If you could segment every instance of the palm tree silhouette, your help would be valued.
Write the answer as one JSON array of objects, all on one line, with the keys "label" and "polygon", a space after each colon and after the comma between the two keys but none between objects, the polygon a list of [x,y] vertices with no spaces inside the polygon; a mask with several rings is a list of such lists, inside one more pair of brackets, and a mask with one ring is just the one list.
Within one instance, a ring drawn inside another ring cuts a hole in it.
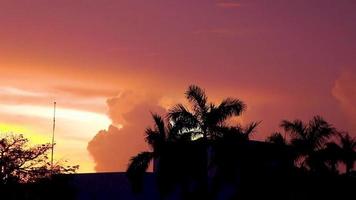
[{"label": "palm tree silhouette", "polygon": [[[191,105],[191,109],[186,108],[183,104],[176,104],[168,113],[167,118],[168,123],[166,125],[163,118],[155,114],[152,115],[155,123],[154,127],[146,129],[146,141],[150,146],[152,150],[139,153],[131,159],[127,171],[127,175],[135,191],[139,192],[142,188],[144,175],[148,168],[150,163],[154,160],[154,165],[157,165],[157,175],[159,183],[159,187],[164,189],[160,191],[165,193],[171,189],[168,185],[172,185],[172,182],[178,182],[181,186],[183,198],[189,199],[197,197],[207,199],[212,198],[209,194],[208,190],[209,180],[209,170],[214,164],[217,171],[221,170],[219,163],[215,163],[218,157],[226,158],[217,151],[221,146],[212,144],[218,141],[247,141],[254,132],[260,122],[253,122],[245,126],[238,125],[232,126],[227,122],[229,118],[240,115],[245,110],[246,106],[242,101],[232,98],[226,98],[218,106],[212,103],[208,103],[208,99],[204,90],[197,86],[193,85],[184,93]],[[189,180],[198,184],[194,187],[190,188]]]},{"label": "palm tree silhouette", "polygon": [[223,135],[220,137],[215,139],[212,144],[212,150],[211,161],[209,166],[213,172],[209,196],[211,199],[215,199],[220,189],[223,188],[224,183],[232,184],[238,187],[237,179],[241,180],[241,176],[239,175],[241,164],[241,159],[242,161],[244,156],[240,155],[242,154],[247,155],[250,151],[243,148],[247,146],[250,138],[255,132],[256,127],[258,126],[260,122],[253,122],[245,126],[238,125],[234,126],[223,126],[219,127],[219,131]]},{"label": "palm tree silhouette", "polygon": [[151,146],[152,151],[146,151],[142,152],[131,158],[127,171],[127,175],[133,187],[134,191],[138,192],[142,190],[144,174],[148,169],[150,164],[154,159],[158,159],[161,154],[161,150],[163,146],[167,141],[168,132],[170,131],[170,126],[166,127],[164,121],[162,117],[156,114],[152,114],[155,124],[153,128],[147,128],[145,132],[146,138],[145,137],[146,142]]},{"label": "palm tree silhouette", "polygon": [[180,135],[187,135],[190,137],[202,137],[205,141],[214,139],[218,137],[221,137],[223,133],[221,128],[225,126],[228,119],[234,116],[238,116],[245,110],[246,106],[241,100],[232,98],[226,98],[217,106],[212,103],[208,103],[208,99],[205,91],[201,88],[192,84],[184,94],[192,106],[192,112],[182,104],[178,104],[169,110],[168,118],[172,121],[175,126],[175,130],[173,133]]},{"label": "palm tree silhouette", "polygon": [[280,133],[278,132],[276,132],[271,135],[272,136],[267,137],[266,142],[268,142],[280,145],[286,145],[288,144],[286,138]]},{"label": "palm tree silhouette", "polygon": [[255,133],[256,129],[256,127],[262,122],[252,122],[244,126],[238,124],[234,126],[221,125],[221,126],[217,128],[218,132],[221,133],[221,137],[217,138],[218,139],[226,140],[239,141],[246,141],[250,140],[251,136]]},{"label": "palm tree silhouette", "polygon": [[241,100],[233,98],[226,98],[222,100],[220,104],[216,105],[208,102],[208,97],[203,89],[194,85],[190,85],[185,93],[187,99],[191,105],[191,109],[189,109],[182,104],[178,104],[168,111],[168,119],[174,124],[172,134],[181,139],[192,141],[197,143],[201,142],[206,150],[205,153],[205,168],[201,169],[204,175],[201,180],[197,180],[201,183],[200,190],[198,197],[208,199],[214,198],[214,192],[215,188],[219,188],[219,181],[215,180],[230,178],[224,175],[229,173],[233,173],[234,169],[225,167],[225,163],[232,163],[233,157],[226,155],[233,153],[223,149],[225,145],[218,145],[228,141],[247,141],[254,132],[260,122],[253,122],[244,127],[240,125],[231,126],[228,122],[230,118],[239,116],[246,109],[246,105]]},{"label": "palm tree silhouette", "polygon": [[[320,152],[325,146],[327,142],[330,137],[336,134],[336,129],[332,125],[325,121],[322,117],[318,116],[314,116],[312,120],[307,123],[305,123],[300,120],[289,121],[287,120],[283,120],[280,126],[284,129],[284,131],[290,135],[290,144],[294,147],[297,152],[297,156],[295,161],[298,167],[305,167],[311,170],[316,170],[323,166],[322,161],[320,156]],[[280,137],[279,135],[275,137]]]},{"label": "palm tree silhouette", "polygon": [[340,133],[338,134],[339,138],[339,146],[341,155],[341,159],[340,160],[345,164],[346,168],[346,174],[350,174],[354,167],[354,164],[356,160],[356,139],[355,137],[351,137],[348,133]]},{"label": "palm tree silhouette", "polygon": [[339,161],[341,160],[341,148],[338,144],[333,141],[326,143],[324,148],[318,151],[319,152],[315,155],[318,156],[319,161],[324,162],[324,163],[331,173],[332,172],[333,174],[337,174],[339,173],[338,168]]}]

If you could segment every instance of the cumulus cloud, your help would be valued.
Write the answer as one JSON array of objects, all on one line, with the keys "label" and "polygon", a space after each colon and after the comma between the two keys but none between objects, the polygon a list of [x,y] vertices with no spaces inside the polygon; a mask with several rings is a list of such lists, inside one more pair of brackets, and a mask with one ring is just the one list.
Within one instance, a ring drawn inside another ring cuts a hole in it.
[{"label": "cumulus cloud", "polygon": [[111,98],[110,97],[107,101],[107,105],[109,109],[108,114],[112,121],[114,125],[122,125],[127,123],[127,120],[122,116],[129,112],[140,103],[143,101],[143,97],[131,91],[123,91],[125,92],[121,92],[118,96]]},{"label": "cumulus cloud", "polygon": [[344,72],[343,72],[335,82],[332,91],[333,96],[337,99],[342,109],[348,117],[349,121],[349,123],[353,126],[353,130],[351,131],[356,131],[356,99],[356,71],[349,70]]},{"label": "cumulus cloud", "polygon": [[[125,171],[127,167],[128,162],[131,157],[144,150],[149,149],[144,140],[144,131],[148,126],[152,125],[152,121],[151,112],[162,114],[166,111],[164,108],[158,105],[158,101],[143,99],[144,98],[137,99],[137,95],[131,92],[121,94],[117,97],[109,99],[107,102],[109,109],[109,115],[112,120],[113,124],[109,126],[107,130],[101,130],[96,135],[88,144],[88,150],[95,162],[95,170],[99,172],[110,171]],[[118,128],[115,124],[123,124],[123,128]]]}]

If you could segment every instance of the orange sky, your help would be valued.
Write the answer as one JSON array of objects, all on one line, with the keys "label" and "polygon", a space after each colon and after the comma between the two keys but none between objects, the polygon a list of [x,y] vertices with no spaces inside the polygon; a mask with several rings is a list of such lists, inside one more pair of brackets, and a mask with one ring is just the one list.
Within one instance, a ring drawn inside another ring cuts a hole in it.
[{"label": "orange sky", "polygon": [[318,113],[341,129],[356,135],[356,60],[356,37],[356,4],[347,0],[334,1],[328,0],[275,1],[271,4],[261,0],[222,0],[172,1],[156,0],[150,3],[140,0],[135,1],[97,0],[80,1],[64,0],[36,0],[32,1],[4,0],[0,3],[0,134],[8,132],[23,133],[37,143],[50,141],[52,123],[53,101],[57,101],[58,107],[56,160],[67,160],[81,166],[80,172],[105,171],[125,171],[128,158],[145,147],[142,136],[144,129],[150,125],[150,111],[163,112],[168,106],[185,100],[183,94],[188,84],[197,84],[205,88],[213,101],[229,96],[239,98],[247,103],[248,109],[241,121],[263,120],[255,139],[262,139],[271,132],[277,130],[280,120],[300,118],[306,120]]}]

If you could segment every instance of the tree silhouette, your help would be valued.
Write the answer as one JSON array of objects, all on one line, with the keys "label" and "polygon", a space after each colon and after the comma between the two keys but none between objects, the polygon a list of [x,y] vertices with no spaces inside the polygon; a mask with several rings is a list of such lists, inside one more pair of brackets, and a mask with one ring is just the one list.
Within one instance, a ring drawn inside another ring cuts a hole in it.
[{"label": "tree silhouette", "polygon": [[221,128],[225,126],[228,119],[234,116],[238,116],[245,110],[246,106],[241,100],[232,98],[227,98],[222,101],[218,106],[212,103],[208,103],[208,99],[205,91],[201,88],[192,84],[185,93],[185,95],[192,107],[192,112],[182,104],[178,104],[169,110],[168,118],[171,120],[174,125],[174,133],[181,136],[184,135],[188,135],[188,137],[201,137],[205,140],[212,140],[216,138],[221,137],[224,133]]},{"label": "tree silhouette", "polygon": [[[138,191],[142,190],[143,179],[151,161],[156,160],[157,174],[161,178],[160,187],[166,188],[175,181],[181,184],[184,198],[188,199],[196,197],[208,197],[207,188],[208,188],[209,168],[215,166],[216,170],[223,170],[215,161],[219,160],[218,157],[222,157],[217,149],[219,145],[211,145],[212,142],[223,141],[247,141],[254,132],[259,123],[254,122],[245,126],[238,125],[232,126],[227,122],[231,117],[238,116],[244,111],[246,107],[244,103],[238,99],[226,98],[218,105],[209,102],[205,90],[192,84],[184,94],[191,105],[190,110],[182,104],[177,104],[170,109],[167,116],[167,126],[159,115],[153,115],[155,123],[154,128],[150,128],[146,129],[146,140],[152,150],[140,153],[131,159],[127,172],[128,177],[132,184],[134,191]],[[189,185],[192,181],[198,184],[192,189]]]},{"label": "tree silhouette", "polygon": [[187,99],[191,105],[191,111],[182,104],[178,104],[169,110],[168,117],[171,122],[175,125],[172,133],[185,138],[190,138],[191,141],[194,138],[199,138],[203,140],[206,149],[205,158],[206,165],[203,169],[205,176],[200,181],[202,184],[202,194],[206,193],[208,186],[209,172],[209,168],[212,164],[213,159],[210,155],[212,150],[207,142],[215,140],[224,136],[224,133],[241,133],[241,127],[231,127],[227,126],[226,121],[233,116],[239,116],[246,108],[245,104],[240,99],[226,98],[218,105],[208,102],[208,97],[203,89],[195,85],[190,85],[185,93]]},{"label": "tree silhouette", "polygon": [[289,121],[287,120],[283,120],[280,125],[289,136],[289,140],[280,133],[278,132],[274,133],[266,139],[266,142],[282,145],[287,145],[292,146],[297,153],[295,159],[297,167],[304,167],[311,170],[322,171],[328,171],[334,173],[338,173],[338,164],[341,162],[345,164],[346,168],[346,174],[350,174],[354,167],[354,164],[356,160],[356,138],[351,137],[348,133],[339,133],[334,127],[319,116],[316,116],[306,124],[300,120]]},{"label": "tree silhouette", "polygon": [[336,135],[337,137],[332,141],[326,143],[324,148],[318,151],[317,156],[319,156],[319,160],[325,162],[332,172],[337,173],[338,171],[338,163],[341,162],[346,166],[346,174],[350,174],[354,167],[354,164],[356,160],[356,138],[352,138],[348,133],[342,133],[338,132]]},{"label": "tree silhouette", "polygon": [[29,183],[38,181],[42,179],[48,178],[55,174],[66,173],[72,173],[76,171],[80,166],[64,166],[58,163],[52,166],[48,159],[47,155],[48,151],[52,148],[52,144],[45,144],[34,146],[29,146],[29,140],[21,135],[8,135],[0,138],[0,184],[23,183]]},{"label": "tree silhouette", "polygon": [[339,138],[339,142],[340,156],[340,160],[345,164],[346,168],[346,173],[349,174],[350,174],[354,167],[354,164],[356,160],[356,139],[355,137],[351,137],[348,133],[340,133],[338,134]]},{"label": "tree silhouette", "polygon": [[332,125],[327,122],[320,116],[316,116],[306,124],[300,120],[289,121],[287,120],[283,120],[280,126],[284,129],[284,131],[290,135],[290,144],[294,147],[297,152],[296,162],[297,166],[301,167],[305,167],[311,170],[315,170],[324,167],[321,160],[320,161],[319,151],[323,149],[325,145],[329,138],[336,134],[336,129]]},{"label": "tree silhouette", "polygon": [[219,127],[222,136],[218,138],[211,142],[211,147],[209,168],[211,172],[210,173],[210,184],[208,196],[211,199],[216,199],[219,192],[223,187],[225,183],[233,184],[237,187],[238,183],[235,181],[239,177],[241,181],[241,176],[239,175],[241,167],[241,162],[244,158],[250,152],[243,148],[248,146],[250,138],[255,132],[256,127],[258,126],[260,122],[253,122],[245,126],[238,125],[234,126],[225,126]]},{"label": "tree silhouette", "polygon": [[[173,189],[180,189],[182,199],[213,199],[218,198],[219,192],[227,185],[235,187],[234,199],[260,199],[263,194],[252,194],[254,185],[268,194],[266,196],[283,199],[289,195],[296,195],[302,199],[320,197],[327,199],[329,194],[337,196],[336,192],[324,193],[325,188],[336,188],[341,192],[343,187],[354,182],[351,176],[339,176],[338,165],[342,161],[347,167],[347,174],[351,173],[355,161],[356,139],[345,133],[341,134],[330,124],[321,117],[316,116],[306,123],[300,120],[289,121],[284,119],[280,125],[284,130],[284,134],[276,132],[266,139],[266,143],[255,141],[249,141],[256,128],[260,122],[253,122],[244,126],[239,124],[231,125],[229,119],[240,115],[246,108],[245,104],[238,99],[226,98],[218,105],[208,102],[208,98],[204,90],[192,84],[184,94],[192,107],[187,107],[182,104],[178,104],[169,109],[166,120],[153,113],[154,127],[145,129],[146,140],[152,151],[145,151],[138,154],[131,159],[127,170],[127,175],[132,184],[134,191],[142,190],[145,173],[154,160],[154,171],[158,181],[158,187],[161,193],[165,194]],[[278,194],[273,193],[273,184],[284,189]],[[343,197],[350,192],[344,192]],[[333,140],[335,135],[338,141]],[[173,187],[177,185],[181,187]]]},{"label": "tree silhouette", "polygon": [[156,114],[152,114],[153,119],[155,124],[153,128],[147,128],[145,132],[146,138],[145,137],[146,142],[151,146],[152,151],[146,151],[142,152],[131,158],[127,171],[127,175],[132,185],[135,192],[138,192],[142,190],[144,175],[153,159],[158,159],[160,156],[161,150],[163,146],[167,141],[168,132],[170,132],[170,126],[166,127],[164,121],[162,117]]},{"label": "tree silhouette", "polygon": [[281,133],[277,132],[274,133],[266,139],[266,142],[268,142],[280,145],[287,145],[287,141],[285,137],[283,137]]},{"label": "tree silhouette", "polygon": [[223,125],[217,128],[218,132],[221,133],[221,137],[217,138],[218,139],[230,140],[237,141],[246,141],[250,139],[251,137],[255,132],[256,128],[260,123],[261,122],[253,122],[245,126],[238,124],[234,126],[229,126]]}]

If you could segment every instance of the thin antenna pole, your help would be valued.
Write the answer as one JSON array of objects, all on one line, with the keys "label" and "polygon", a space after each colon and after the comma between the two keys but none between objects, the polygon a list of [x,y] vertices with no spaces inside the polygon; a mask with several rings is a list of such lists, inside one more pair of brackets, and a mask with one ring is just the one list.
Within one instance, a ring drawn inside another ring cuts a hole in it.
[{"label": "thin antenna pole", "polygon": [[52,137],[52,142],[51,157],[51,167],[53,170],[53,165],[54,149],[54,135],[55,131],[56,115],[56,103],[54,100],[54,109],[53,118],[53,122]]}]

